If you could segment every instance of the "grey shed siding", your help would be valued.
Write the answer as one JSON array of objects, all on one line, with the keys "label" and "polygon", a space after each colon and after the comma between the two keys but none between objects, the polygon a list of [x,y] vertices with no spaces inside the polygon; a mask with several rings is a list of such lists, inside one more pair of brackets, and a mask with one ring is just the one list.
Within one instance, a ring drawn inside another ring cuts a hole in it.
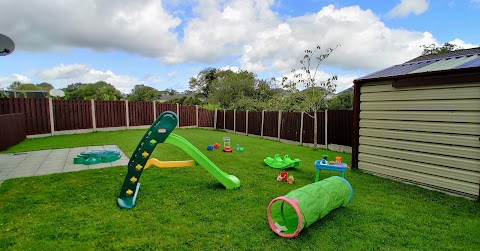
[{"label": "grey shed siding", "polygon": [[382,176],[387,176],[473,197],[479,197],[480,175],[480,82],[394,88],[391,81],[377,81],[363,84],[360,90],[360,108],[358,162],[358,168]]}]

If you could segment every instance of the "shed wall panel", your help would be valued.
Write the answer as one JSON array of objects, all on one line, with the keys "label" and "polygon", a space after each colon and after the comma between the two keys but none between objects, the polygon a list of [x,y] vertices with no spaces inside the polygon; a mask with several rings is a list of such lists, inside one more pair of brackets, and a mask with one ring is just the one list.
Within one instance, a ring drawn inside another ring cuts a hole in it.
[{"label": "shed wall panel", "polygon": [[478,111],[480,108],[480,98],[476,99],[466,99],[444,100],[427,100],[405,101],[392,101],[370,102],[361,102],[361,110],[396,110],[425,111],[439,111],[437,110],[446,111]]},{"label": "shed wall panel", "polygon": [[438,154],[448,156],[456,156],[460,157],[480,160],[480,148],[468,147],[462,147],[442,144],[428,143],[410,141],[394,139],[387,139],[372,137],[361,136],[359,140],[361,145],[367,145],[372,146],[392,148],[404,150],[408,150],[414,149],[417,151],[427,153]]},{"label": "shed wall panel", "polygon": [[412,90],[411,89],[405,90],[392,91],[384,92],[374,92],[366,93],[362,94],[362,101],[377,101],[410,100],[443,100],[456,99],[460,96],[464,99],[474,99],[479,97],[480,93],[480,86],[475,86],[471,87],[462,87],[434,89]]},{"label": "shed wall panel", "polygon": [[479,196],[480,172],[480,83],[417,86],[394,88],[391,81],[379,81],[371,83],[365,83],[360,90],[359,155],[359,168],[376,174],[400,179],[472,196]]},{"label": "shed wall panel", "polygon": [[480,124],[480,112],[472,111],[460,111],[450,112],[438,111],[396,111],[365,111],[360,111],[360,119],[374,119],[393,120],[416,121],[426,121],[449,122],[456,122],[460,121],[464,123],[473,123]]},{"label": "shed wall panel", "polygon": [[428,164],[397,159],[393,159],[365,153],[359,154],[359,159],[363,161],[392,168],[396,168],[413,172],[412,175],[416,175],[416,173],[420,173],[447,178],[478,184],[480,180],[480,173],[466,170],[462,170],[450,168],[442,166]]},{"label": "shed wall panel", "polygon": [[442,177],[434,176],[426,174],[422,174],[401,169],[382,166],[372,163],[364,162],[359,162],[359,168],[367,171],[382,175],[392,176],[392,177],[420,183],[420,184],[434,186],[440,188],[446,189],[453,192],[457,192],[464,193],[473,197],[478,197],[479,193],[478,184],[469,183]]},{"label": "shed wall panel", "polygon": [[460,86],[464,88],[467,87],[478,87],[480,83],[479,82],[467,83],[461,83],[436,85],[414,86],[406,88],[398,88],[392,87],[392,82],[388,81],[381,81],[383,82],[378,81],[380,82],[369,83],[365,85],[363,85],[361,89],[361,93],[378,92],[392,92],[404,90],[430,90],[450,88],[459,88]]},{"label": "shed wall panel", "polygon": [[405,131],[385,130],[381,129],[361,128],[360,126],[360,136],[367,136],[374,137],[395,139],[400,140],[407,140],[420,142],[435,143],[449,145],[463,146],[472,147],[480,147],[480,142],[477,136],[470,135],[442,134],[438,133],[420,132]]},{"label": "shed wall panel", "polygon": [[478,124],[468,123],[453,123],[423,122],[419,122],[391,120],[378,120],[363,119],[361,122],[361,127],[370,128],[374,128],[394,130],[405,131],[430,132],[436,132],[448,134],[456,134],[475,135],[480,136],[480,127]]},{"label": "shed wall panel", "polygon": [[396,149],[387,148],[383,147],[379,147],[364,145],[360,145],[360,153],[366,153],[378,156],[388,157],[394,159],[399,159],[417,162],[443,166],[460,169],[473,171],[480,172],[480,162],[479,160],[448,156],[439,155],[435,154],[423,153],[415,151],[408,151]]}]

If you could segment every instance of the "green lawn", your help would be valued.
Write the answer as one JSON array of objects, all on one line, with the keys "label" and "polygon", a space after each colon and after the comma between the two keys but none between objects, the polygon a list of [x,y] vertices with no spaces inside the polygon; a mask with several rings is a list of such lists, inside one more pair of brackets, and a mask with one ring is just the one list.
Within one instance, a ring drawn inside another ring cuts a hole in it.
[{"label": "green lawn", "polygon": [[[266,211],[270,200],[313,182],[315,175],[314,161],[321,158],[321,154],[328,153],[332,157],[339,155],[350,165],[351,155],[285,144],[259,138],[201,129],[178,129],[173,132],[184,137],[197,147],[224,171],[241,179],[241,187],[236,190],[226,190],[206,171],[199,167],[172,169],[149,168],[143,172],[136,207],[130,210],[119,209],[115,203],[126,172],[126,166],[7,180],[0,187],[0,250],[110,250],[114,249],[131,250],[480,250],[480,203],[373,176],[357,170],[347,170],[345,177],[352,184],[354,191],[353,201],[345,208],[336,209],[320,220],[302,231],[298,237],[293,239],[284,239],[273,233],[268,226]],[[107,144],[117,144],[129,157],[146,130],[131,130],[59,136],[37,139],[29,139],[3,153]],[[300,167],[289,171],[295,178],[295,184],[277,183],[276,178],[278,171],[264,166],[262,160],[267,156],[273,157],[276,153],[302,159]],[[175,146],[163,144],[157,147],[152,156],[160,160],[185,160],[190,158]],[[207,151],[205,146],[218,142],[221,146],[223,136],[230,136],[232,145],[239,144],[245,148],[245,153],[224,153],[220,150]],[[321,178],[339,174],[335,172],[322,172]]]}]

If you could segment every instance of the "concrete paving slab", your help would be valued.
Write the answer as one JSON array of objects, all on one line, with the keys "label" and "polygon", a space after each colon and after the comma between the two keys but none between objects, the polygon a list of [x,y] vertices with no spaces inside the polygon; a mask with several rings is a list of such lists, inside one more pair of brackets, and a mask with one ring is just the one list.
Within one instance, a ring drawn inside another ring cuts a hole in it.
[{"label": "concrete paving slab", "polygon": [[[129,159],[117,145],[106,145],[104,146],[94,146],[71,148],[62,149],[42,150],[38,151],[9,154],[0,154],[0,185],[7,179],[23,177],[45,175],[64,172],[72,172],[91,169],[97,169],[115,166],[127,166]],[[82,152],[89,150],[103,150],[106,149],[114,149],[119,151],[122,159],[109,163],[102,163],[94,165],[73,164],[73,161],[76,156]]]}]

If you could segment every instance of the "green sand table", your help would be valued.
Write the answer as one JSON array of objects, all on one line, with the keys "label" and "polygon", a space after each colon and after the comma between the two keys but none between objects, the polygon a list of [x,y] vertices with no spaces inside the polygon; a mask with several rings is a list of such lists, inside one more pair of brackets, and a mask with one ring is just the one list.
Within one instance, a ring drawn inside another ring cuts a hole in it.
[{"label": "green sand table", "polygon": [[112,162],[117,160],[120,159],[120,154],[117,150],[113,149],[109,149],[105,150],[91,150],[83,152],[81,152],[78,156],[74,158],[74,164],[78,164],[91,165],[95,164]]},{"label": "green sand table", "polygon": [[284,159],[281,158],[279,154],[276,154],[274,158],[268,157],[265,158],[264,161],[265,164],[273,168],[279,169],[283,169],[288,168],[295,167],[299,166],[300,162],[300,160],[299,159],[295,159],[293,160],[287,155],[284,156]]}]

